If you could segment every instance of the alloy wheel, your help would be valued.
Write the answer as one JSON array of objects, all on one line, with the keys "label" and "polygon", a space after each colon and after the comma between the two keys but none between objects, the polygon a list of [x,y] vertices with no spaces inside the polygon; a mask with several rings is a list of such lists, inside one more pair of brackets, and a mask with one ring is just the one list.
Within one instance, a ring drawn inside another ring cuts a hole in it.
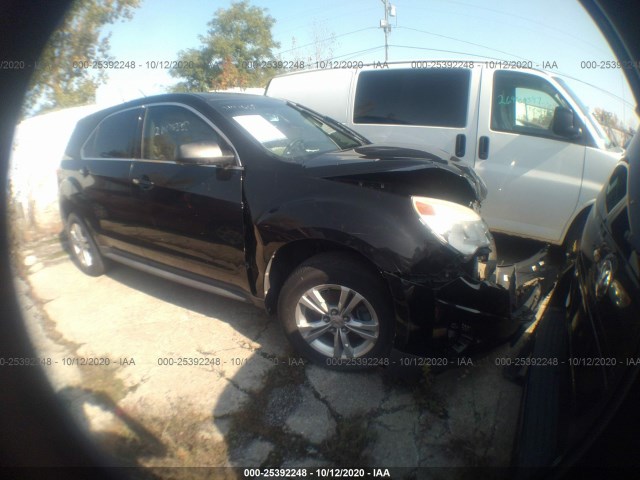
[{"label": "alloy wheel", "polygon": [[295,310],[295,320],[299,333],[309,346],[326,357],[341,359],[348,358],[356,358],[365,355],[375,346],[380,334],[380,325],[376,312],[369,302],[358,292],[345,286],[333,284],[325,284],[311,287],[299,298]]}]

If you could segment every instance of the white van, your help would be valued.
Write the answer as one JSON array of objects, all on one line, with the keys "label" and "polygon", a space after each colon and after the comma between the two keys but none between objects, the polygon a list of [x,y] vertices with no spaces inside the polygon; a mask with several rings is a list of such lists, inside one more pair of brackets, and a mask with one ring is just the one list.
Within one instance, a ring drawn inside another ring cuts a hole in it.
[{"label": "white van", "polygon": [[591,205],[621,154],[606,149],[612,146],[603,131],[562,79],[536,69],[511,69],[503,62],[438,61],[367,65],[360,69],[331,69],[294,72],[274,77],[267,87],[265,95],[291,100],[340,121],[376,143],[414,145],[424,149],[436,147],[450,152],[475,169],[485,182],[489,192],[482,206],[482,214],[493,231],[530,238],[559,245],[578,236]]}]

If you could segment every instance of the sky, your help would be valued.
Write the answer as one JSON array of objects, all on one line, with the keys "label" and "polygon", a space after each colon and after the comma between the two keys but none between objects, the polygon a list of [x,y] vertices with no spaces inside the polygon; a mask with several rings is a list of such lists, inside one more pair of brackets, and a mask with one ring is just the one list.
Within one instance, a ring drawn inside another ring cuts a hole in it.
[{"label": "sky", "polygon": [[[637,127],[638,121],[633,110],[633,97],[621,69],[591,68],[586,67],[615,59],[606,41],[588,15],[575,0],[395,0],[396,17],[391,19],[392,30],[389,36],[389,61],[468,58],[473,59],[530,60],[539,66],[543,62],[556,63],[551,72],[568,76],[567,82],[585,104],[592,109],[598,107],[613,112],[629,126]],[[117,60],[134,60],[138,67],[128,70],[109,70],[109,81],[98,89],[97,100],[98,104],[113,104],[147,95],[161,93],[178,80],[170,76],[167,70],[146,68],[146,61],[178,60],[178,51],[201,46],[200,36],[207,34],[207,24],[218,9],[230,7],[232,1],[192,0],[143,0],[132,19],[109,26],[105,31],[111,34],[111,54]],[[290,0],[251,0],[251,4],[265,9],[276,21],[271,33],[281,46],[274,51],[283,60],[309,56],[313,52],[314,38],[335,38],[330,44],[333,59],[369,62],[384,60],[384,34],[378,23],[384,16],[383,0],[324,0],[320,2],[305,2]]]}]

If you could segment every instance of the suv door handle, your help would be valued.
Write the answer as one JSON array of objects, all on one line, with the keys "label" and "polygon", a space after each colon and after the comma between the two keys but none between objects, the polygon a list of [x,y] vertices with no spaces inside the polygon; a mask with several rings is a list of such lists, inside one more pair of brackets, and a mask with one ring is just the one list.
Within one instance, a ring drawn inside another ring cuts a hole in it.
[{"label": "suv door handle", "polygon": [[133,184],[138,186],[139,187],[144,190],[148,190],[154,187],[154,183],[150,180],[148,176],[144,175],[140,177],[136,177],[132,179]]},{"label": "suv door handle", "polygon": [[483,160],[487,160],[489,153],[489,137],[487,136],[481,136],[479,140],[479,142],[478,157]]}]

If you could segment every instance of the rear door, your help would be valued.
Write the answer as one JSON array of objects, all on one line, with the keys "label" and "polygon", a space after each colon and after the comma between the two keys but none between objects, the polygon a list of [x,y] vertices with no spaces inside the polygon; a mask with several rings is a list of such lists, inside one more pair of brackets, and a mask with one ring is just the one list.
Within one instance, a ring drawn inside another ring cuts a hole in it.
[{"label": "rear door", "polygon": [[[388,144],[392,143],[425,148],[435,147],[457,156],[470,166],[475,164],[474,141],[477,129],[477,101],[479,86],[480,70],[471,68],[403,68],[398,68],[363,70],[359,72],[356,79],[349,125],[375,143]],[[422,62],[414,62],[420,67]],[[425,62],[424,67],[431,65]]]},{"label": "rear door", "polygon": [[532,72],[484,69],[483,73],[478,130],[476,171],[486,183],[489,193],[482,205],[482,215],[493,230],[534,238],[555,243],[560,242],[563,230],[576,208],[580,192],[585,155],[584,138],[569,139],[553,134],[552,123],[556,108],[561,107],[576,111],[564,95],[542,75]]},{"label": "rear door", "polygon": [[191,107],[179,104],[148,105],[144,121],[141,159],[134,162],[131,172],[131,181],[136,210],[144,212],[136,238],[143,250],[145,257],[181,270],[241,287],[246,292],[248,284],[245,270],[242,189],[242,168],[237,162],[235,166],[192,164],[179,160],[180,150],[184,145],[217,144],[222,151],[237,156],[231,145],[209,120]]},{"label": "rear door", "polygon": [[137,107],[125,110],[109,115],[101,121],[81,148],[81,160],[77,167],[76,178],[80,184],[83,197],[80,204],[88,210],[82,213],[88,219],[98,235],[100,243],[111,246],[118,244],[126,248],[126,244],[119,243],[126,239],[136,227],[138,214],[132,204],[131,187],[129,178],[134,156],[139,156],[139,133],[143,112],[142,108]]}]

